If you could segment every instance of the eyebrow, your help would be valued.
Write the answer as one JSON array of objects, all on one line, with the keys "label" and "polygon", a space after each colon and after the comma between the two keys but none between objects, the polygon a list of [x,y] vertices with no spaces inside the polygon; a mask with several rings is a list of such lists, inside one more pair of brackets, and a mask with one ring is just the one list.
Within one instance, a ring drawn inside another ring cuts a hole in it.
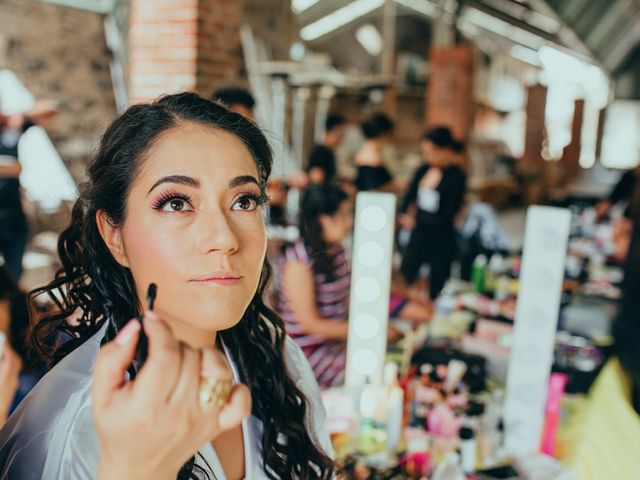
[{"label": "eyebrow", "polygon": [[148,193],[148,194],[161,184],[166,183],[174,183],[189,186],[196,188],[200,188],[200,183],[198,180],[188,176],[178,175],[170,175],[161,178],[152,186]]},{"label": "eyebrow", "polygon": [[236,177],[229,181],[229,187],[232,188],[247,184],[248,183],[253,183],[258,186],[260,186],[259,182],[258,181],[255,177],[248,175],[243,175],[245,176],[240,176]]},{"label": "eyebrow", "polygon": [[[192,177],[180,175],[170,175],[161,178],[152,186],[148,193],[148,194],[161,184],[168,183],[174,183],[189,186],[195,188],[200,188],[200,181]],[[229,181],[229,187],[234,188],[249,183],[253,183],[258,186],[261,186],[255,177],[248,175],[236,177]]]}]

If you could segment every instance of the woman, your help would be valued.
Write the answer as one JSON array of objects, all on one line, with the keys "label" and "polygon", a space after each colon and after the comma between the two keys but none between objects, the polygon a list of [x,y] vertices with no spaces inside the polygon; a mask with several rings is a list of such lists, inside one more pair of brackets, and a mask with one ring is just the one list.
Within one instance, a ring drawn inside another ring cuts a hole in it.
[{"label": "woman", "polygon": [[[282,284],[278,299],[279,311],[286,323],[289,335],[298,343],[308,358],[317,380],[321,387],[337,386],[343,384],[346,359],[346,342],[348,331],[349,294],[351,281],[351,272],[342,243],[350,232],[353,225],[353,206],[346,193],[334,185],[310,187],[303,196],[300,215],[300,226],[301,238],[292,244],[285,247],[281,262]],[[426,322],[429,314],[428,309],[422,305],[392,296],[390,311],[394,316],[405,318],[405,314]],[[397,340],[398,334],[393,328],[389,328],[389,337],[391,341]]]},{"label": "woman", "polygon": [[463,203],[466,187],[466,177],[462,170],[451,163],[453,138],[449,129],[445,127],[437,127],[426,132],[421,143],[424,164],[417,169],[401,206],[400,224],[405,228],[412,231],[401,265],[401,272],[408,285],[413,284],[423,263],[429,263],[431,268],[430,272],[429,295],[431,300],[435,300],[440,293],[450,275],[451,265],[454,257],[455,233],[454,220]]},{"label": "woman", "polygon": [[7,342],[5,334],[0,331],[0,384],[3,388],[0,388],[0,427],[4,424],[19,387],[19,373],[21,369],[21,361],[19,356],[11,348]]},{"label": "woman", "polygon": [[598,480],[604,478],[636,478],[640,465],[638,446],[640,442],[640,355],[638,349],[640,342],[640,325],[639,321],[640,299],[637,293],[640,288],[640,221],[636,220],[626,261],[623,294],[616,319],[613,325],[613,355],[602,368],[585,402],[569,423],[569,428],[561,439],[559,458],[572,469],[573,477],[578,480]]},{"label": "woman", "polygon": [[393,180],[391,174],[384,165],[382,153],[383,146],[390,141],[394,126],[393,121],[382,113],[377,113],[370,119],[362,124],[362,131],[366,139],[361,147],[356,154],[355,158],[355,162],[357,169],[357,176],[355,181],[355,185],[358,191],[376,190],[381,191],[389,191],[393,190]]},{"label": "woman", "polygon": [[22,260],[27,243],[29,230],[26,217],[22,207],[19,176],[22,169],[18,159],[18,144],[20,137],[33,125],[23,114],[9,115],[0,115],[0,252],[3,256],[7,267],[13,277],[17,280],[22,276]]},{"label": "woman", "polygon": [[28,302],[26,294],[21,291],[9,271],[4,266],[0,266],[0,333],[4,334],[13,351],[19,356],[23,367],[19,375],[19,387],[14,397],[12,407],[8,410],[11,412],[34,386],[44,373],[44,368],[29,350],[26,343],[29,320]]},{"label": "woman", "polygon": [[22,273],[22,261],[29,235],[27,219],[22,207],[21,188],[19,177],[22,169],[19,159],[18,146],[21,138],[31,126],[43,124],[57,114],[57,107],[56,102],[44,99],[35,101],[30,111],[19,113],[15,112],[7,113],[0,112],[0,253],[4,258],[6,267],[17,282],[20,278]]},{"label": "woman", "polygon": [[[334,470],[317,385],[300,349],[286,338],[283,322],[262,301],[270,271],[265,261],[266,238],[262,207],[273,158],[264,136],[255,125],[238,114],[189,92],[131,107],[105,131],[98,154],[88,171],[89,180],[73,210],[71,225],[60,235],[59,250],[63,267],[51,284],[31,293],[32,301],[43,295],[58,303],[58,311],[40,318],[33,328],[32,344],[55,365],[17,409],[0,432],[0,478],[39,479],[207,478],[230,479],[330,478]],[[143,365],[134,360],[142,330],[135,317],[141,314],[149,352]],[[153,313],[142,309],[147,285],[156,282],[158,295]],[[73,338],[51,352],[45,342],[55,330],[65,332]],[[78,310],[81,318],[72,324],[65,319]]]}]

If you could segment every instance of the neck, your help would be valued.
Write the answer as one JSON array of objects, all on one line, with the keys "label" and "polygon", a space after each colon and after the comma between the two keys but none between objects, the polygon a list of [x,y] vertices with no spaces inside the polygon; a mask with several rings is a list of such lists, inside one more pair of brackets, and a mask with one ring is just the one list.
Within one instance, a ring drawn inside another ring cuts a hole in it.
[{"label": "neck", "polygon": [[205,330],[201,329],[190,324],[174,318],[164,317],[160,311],[158,314],[167,323],[176,339],[194,349],[200,349],[206,347],[214,347],[216,343],[217,331]]}]

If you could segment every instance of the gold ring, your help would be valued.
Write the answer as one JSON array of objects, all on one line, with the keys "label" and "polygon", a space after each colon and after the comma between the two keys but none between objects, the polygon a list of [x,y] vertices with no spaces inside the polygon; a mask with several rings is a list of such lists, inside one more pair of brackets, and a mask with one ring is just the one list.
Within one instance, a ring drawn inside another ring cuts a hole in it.
[{"label": "gold ring", "polygon": [[233,380],[228,380],[222,381],[207,377],[201,377],[199,389],[199,398],[201,406],[212,406],[216,408],[221,408],[227,403],[231,394],[234,384]]}]

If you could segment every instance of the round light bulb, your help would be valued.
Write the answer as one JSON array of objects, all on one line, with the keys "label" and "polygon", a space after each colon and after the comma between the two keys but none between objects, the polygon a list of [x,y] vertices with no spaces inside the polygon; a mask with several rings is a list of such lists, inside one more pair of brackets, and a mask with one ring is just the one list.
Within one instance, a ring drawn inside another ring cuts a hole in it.
[{"label": "round light bulb", "polygon": [[380,330],[380,323],[377,317],[371,314],[362,314],[357,316],[354,320],[354,331],[357,336],[363,339],[368,340],[373,338],[377,335]]},{"label": "round light bulb", "polygon": [[369,349],[360,349],[355,352],[353,356],[353,360],[354,368],[358,373],[365,375],[369,375],[373,374],[376,369],[378,361],[378,357],[375,352]]},{"label": "round light bulb", "polygon": [[372,241],[368,241],[361,246],[358,250],[358,259],[360,263],[370,268],[374,268],[380,265],[384,259],[384,251],[382,247],[379,243]]},{"label": "round light bulb", "polygon": [[381,207],[374,205],[370,205],[365,208],[360,215],[360,221],[364,229],[371,232],[377,232],[381,230],[386,225],[387,219],[386,213],[384,211]]},{"label": "round light bulb", "polygon": [[359,279],[356,285],[355,291],[357,299],[365,303],[369,303],[373,302],[379,298],[381,291],[381,286],[379,282],[376,278],[372,277],[364,277]]}]

